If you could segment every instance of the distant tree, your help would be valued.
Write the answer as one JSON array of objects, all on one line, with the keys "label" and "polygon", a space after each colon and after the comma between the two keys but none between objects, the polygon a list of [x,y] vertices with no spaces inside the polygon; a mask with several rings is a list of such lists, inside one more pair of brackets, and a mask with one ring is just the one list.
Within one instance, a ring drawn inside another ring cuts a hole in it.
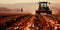
[{"label": "distant tree", "polygon": [[21,12],[23,12],[23,8],[21,8]]}]

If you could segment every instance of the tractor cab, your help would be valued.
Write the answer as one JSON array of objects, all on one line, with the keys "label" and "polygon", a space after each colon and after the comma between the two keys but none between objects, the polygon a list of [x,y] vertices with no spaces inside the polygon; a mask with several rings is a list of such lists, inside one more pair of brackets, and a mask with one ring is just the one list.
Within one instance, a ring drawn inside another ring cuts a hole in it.
[{"label": "tractor cab", "polygon": [[[51,14],[52,13],[50,9],[49,10],[48,2],[39,2],[38,5],[39,3],[39,7],[37,11],[36,9],[36,14],[44,13]],[[49,4],[50,4],[50,3],[49,2]]]}]

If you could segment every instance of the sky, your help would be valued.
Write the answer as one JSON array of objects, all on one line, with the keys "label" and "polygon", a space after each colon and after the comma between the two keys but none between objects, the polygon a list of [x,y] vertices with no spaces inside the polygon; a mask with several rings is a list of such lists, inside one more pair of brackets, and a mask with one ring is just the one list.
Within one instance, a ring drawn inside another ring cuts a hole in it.
[{"label": "sky", "polygon": [[7,4],[11,3],[9,4],[16,3],[36,3],[40,1],[47,1],[53,3],[60,3],[60,0],[0,0],[0,3],[9,3]]}]

